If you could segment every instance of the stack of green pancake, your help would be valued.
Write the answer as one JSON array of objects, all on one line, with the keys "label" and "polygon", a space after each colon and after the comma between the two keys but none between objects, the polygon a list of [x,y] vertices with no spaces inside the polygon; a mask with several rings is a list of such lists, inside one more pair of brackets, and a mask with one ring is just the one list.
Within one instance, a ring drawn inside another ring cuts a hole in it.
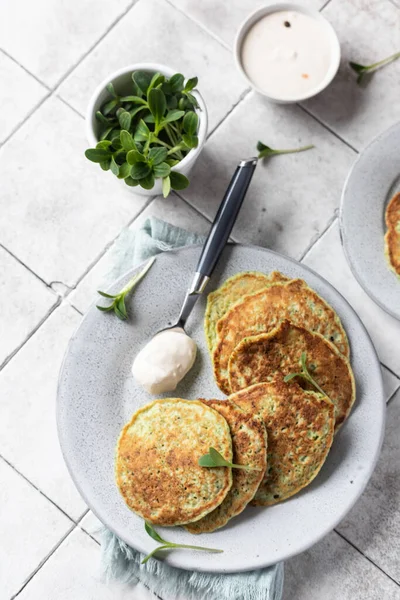
[{"label": "stack of green pancake", "polygon": [[[235,403],[250,414],[261,416],[266,427],[268,448],[266,474],[251,504],[270,505],[290,497],[311,481],[319,471],[328,453],[335,433],[347,417],[355,400],[355,382],[349,359],[350,352],[347,337],[338,315],[324,300],[301,279],[291,279],[276,271],[269,274],[254,272],[239,273],[227,280],[220,288],[209,294],[205,319],[205,331],[217,385]],[[301,372],[301,357],[306,359],[306,367],[314,382],[293,374]]]},{"label": "stack of green pancake", "polygon": [[[327,457],[337,430],[349,414],[355,398],[354,379],[349,360],[349,346],[345,332],[337,315],[329,305],[300,279],[291,279],[277,272],[269,274],[247,272],[237,274],[209,295],[205,320],[205,330],[218,387],[230,397],[224,400],[186,400],[175,398],[156,400],[137,411],[122,431],[118,441],[116,457],[116,480],[122,496],[129,507],[149,522],[165,526],[182,525],[192,534],[211,532],[223,526],[249,504],[269,506],[293,496],[315,478]],[[198,459],[214,447],[228,462],[247,467],[243,469],[227,467],[201,467]],[[305,358],[311,381],[298,376]]]},{"label": "stack of green pancake", "polygon": [[[116,480],[122,496],[129,507],[149,522],[164,526],[183,525],[192,533],[210,532],[226,524],[229,519],[241,512],[254,497],[265,475],[266,465],[266,429],[260,416],[250,414],[231,401],[210,400],[192,401],[175,398],[169,398],[155,401],[138,410],[122,431],[118,440],[116,456]],[[210,448],[216,449],[227,461],[246,466],[248,470],[225,467],[204,468],[199,465],[199,458],[208,453]]]}]

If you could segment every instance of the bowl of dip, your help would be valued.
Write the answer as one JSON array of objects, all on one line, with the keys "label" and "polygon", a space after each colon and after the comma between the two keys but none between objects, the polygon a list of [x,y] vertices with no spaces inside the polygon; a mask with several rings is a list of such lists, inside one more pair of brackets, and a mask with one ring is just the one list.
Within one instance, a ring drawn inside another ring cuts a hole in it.
[{"label": "bowl of dip", "polygon": [[305,100],[317,94],[327,87],[336,74],[340,63],[340,45],[336,34],[332,26],[318,11],[309,9],[293,3],[274,3],[258,9],[245,20],[237,33],[234,49],[236,63],[242,74],[254,89],[272,101],[279,103],[292,103]]}]

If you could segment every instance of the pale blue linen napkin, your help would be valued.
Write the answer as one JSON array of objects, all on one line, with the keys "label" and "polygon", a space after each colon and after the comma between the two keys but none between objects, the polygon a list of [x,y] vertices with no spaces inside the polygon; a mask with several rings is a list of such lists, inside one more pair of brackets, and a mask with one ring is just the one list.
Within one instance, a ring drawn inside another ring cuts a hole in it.
[{"label": "pale blue linen napkin", "polygon": [[[140,564],[144,556],[130,547],[105,528],[102,533],[102,562],[106,579],[116,579],[126,583],[141,582],[159,597],[173,600],[180,598],[187,600],[280,600],[282,596],[283,582],[283,562],[268,568],[237,574],[222,574],[191,572],[169,566],[161,560],[151,559],[144,565]],[[111,283],[131,268],[138,265],[147,259],[162,252],[195,244],[199,244],[205,239],[201,236],[186,231],[155,218],[148,218],[137,231],[124,230],[113,245],[111,257],[112,268],[106,277],[105,283]]]}]

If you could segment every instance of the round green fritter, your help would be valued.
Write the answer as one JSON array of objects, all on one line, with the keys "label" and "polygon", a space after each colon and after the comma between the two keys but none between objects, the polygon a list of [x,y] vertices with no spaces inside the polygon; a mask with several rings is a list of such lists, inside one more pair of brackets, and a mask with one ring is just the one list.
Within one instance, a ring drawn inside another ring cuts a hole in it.
[{"label": "round green fritter", "polygon": [[261,418],[256,415],[250,415],[239,407],[228,400],[200,400],[205,404],[217,411],[225,418],[230,428],[233,448],[233,463],[248,466],[253,470],[232,469],[233,483],[227,495],[220,505],[201,519],[193,523],[184,526],[192,534],[209,533],[223,526],[233,517],[241,513],[254,496],[264,476],[266,468],[266,457],[267,437],[265,427]]},{"label": "round green fritter", "polygon": [[286,281],[289,279],[277,271],[268,274],[264,274],[259,272],[248,271],[239,273],[227,279],[221,287],[208,294],[207,299],[207,304],[205,316],[205,333],[208,347],[211,354],[218,340],[217,335],[216,328],[218,320],[238,301],[242,300],[245,295],[254,293],[277,281]]},{"label": "round green fritter", "polygon": [[154,524],[167,526],[180,525],[198,520],[216,508],[224,500],[232,485],[232,470],[226,467],[206,468],[199,466],[198,461],[201,456],[207,453],[210,447],[214,447],[228,461],[232,462],[232,441],[228,424],[220,413],[201,402],[172,398],[168,398],[155,401],[139,409],[121,432],[116,449],[116,481],[123,498],[129,507],[146,520]]},{"label": "round green fritter", "polygon": [[326,302],[301,279],[297,279],[282,283],[275,283],[264,289],[255,293],[244,297],[242,301],[235,304],[217,323],[218,342],[213,353],[213,362],[215,379],[221,390],[226,394],[230,394],[229,375],[229,359],[236,346],[246,337],[253,336],[269,332],[285,319],[310,331],[319,333],[333,343],[344,356],[349,357],[349,347],[346,334],[336,313]]},{"label": "round green fritter", "polygon": [[335,420],[334,413],[334,405],[322,395],[302,389],[297,383],[284,383],[282,376],[277,376],[273,381],[257,384],[231,395],[229,399],[245,410],[262,418],[267,431],[268,443],[266,472],[251,504],[266,506],[278,503],[294,495],[311,482],[319,472],[327,456],[333,441]]},{"label": "round green fritter", "polygon": [[[337,430],[347,417],[355,400],[355,382],[349,360],[342,355],[334,345],[320,334],[311,332],[286,320],[268,333],[258,335],[245,338],[238,344],[230,356],[229,365],[229,379],[232,392],[248,387],[254,384],[270,380],[280,373],[284,376],[301,371],[300,362],[302,354],[306,354],[306,363],[308,371],[319,386],[335,405],[335,429]],[[300,386],[312,391],[316,391],[314,387],[303,378],[297,377],[296,381]]]}]

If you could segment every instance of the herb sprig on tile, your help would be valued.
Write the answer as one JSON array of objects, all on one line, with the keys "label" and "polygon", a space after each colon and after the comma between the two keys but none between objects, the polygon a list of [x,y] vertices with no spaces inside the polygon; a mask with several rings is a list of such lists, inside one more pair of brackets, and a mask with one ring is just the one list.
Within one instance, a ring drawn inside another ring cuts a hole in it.
[{"label": "herb sprig on tile", "polygon": [[182,74],[178,73],[169,78],[159,73],[152,74],[146,71],[137,71],[132,73],[131,94],[119,95],[111,82],[107,86],[109,97],[100,110],[96,112],[100,134],[96,147],[86,150],[85,155],[91,162],[99,163],[101,168],[106,171],[110,170],[117,178],[123,179],[128,186],[140,186],[145,189],[153,189],[156,179],[162,179],[163,194],[166,198],[172,189],[179,190],[186,188],[189,183],[187,177],[173,169],[192,149],[198,146],[198,132],[199,118],[197,112],[199,106],[193,91],[198,82],[197,76],[186,80]]},{"label": "herb sprig on tile", "polygon": [[273,149],[260,141],[259,140],[257,144],[258,158],[260,159],[264,158],[268,158],[275,155],[288,154],[298,153],[312,149],[315,145],[309,145],[294,149],[280,149],[282,150]]},{"label": "herb sprig on tile", "polygon": [[227,467],[246,470],[259,470],[259,469],[245,465],[241,465],[235,464],[226,460],[214,447],[210,447],[208,453],[203,455],[199,458],[198,463],[200,466],[209,468],[214,467]]},{"label": "herb sprig on tile", "polygon": [[319,385],[312,376],[309,371],[307,365],[307,355],[304,351],[301,355],[300,362],[301,371],[299,372],[289,374],[284,377],[284,382],[288,382],[297,377],[299,377],[303,379],[309,383],[320,393],[326,397],[330,400],[329,396],[326,393]]},{"label": "herb sprig on tile", "polygon": [[349,62],[349,66],[357,73],[357,83],[361,83],[366,75],[375,71],[391,63],[400,58],[400,52],[397,52],[377,62],[373,63],[369,65],[364,65],[354,62]]},{"label": "herb sprig on tile", "polygon": [[214,553],[222,553],[223,550],[198,546],[182,544],[178,544],[166,541],[158,534],[150,523],[145,522],[145,529],[148,535],[156,541],[160,543],[161,545],[157,547],[144,558],[141,562],[141,564],[145,564],[148,560],[161,550],[180,549],[189,549]]},{"label": "herb sprig on tile", "polygon": [[156,257],[151,258],[142,271],[135,275],[121,291],[117,295],[112,295],[99,290],[98,293],[103,297],[113,301],[109,306],[103,307],[105,306],[95,305],[101,312],[108,312],[113,310],[117,317],[125,321],[128,317],[125,301],[126,297],[146,274],[154,262]]}]

